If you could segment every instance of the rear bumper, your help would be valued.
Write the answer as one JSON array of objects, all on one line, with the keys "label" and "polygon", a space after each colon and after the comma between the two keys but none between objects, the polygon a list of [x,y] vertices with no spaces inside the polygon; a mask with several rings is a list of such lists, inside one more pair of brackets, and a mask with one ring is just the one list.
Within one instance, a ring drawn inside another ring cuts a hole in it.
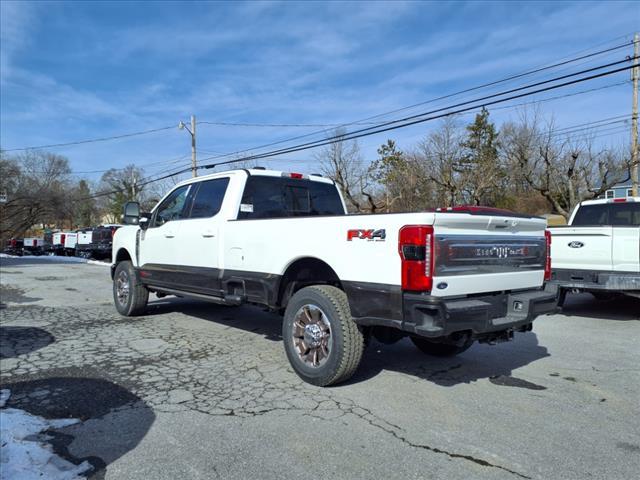
[{"label": "rear bumper", "polygon": [[551,282],[559,287],[566,289],[593,290],[620,291],[631,291],[636,290],[640,291],[640,272],[625,272],[571,269],[554,269],[552,272],[552,278]]},{"label": "rear bumper", "polygon": [[433,338],[445,337],[460,332],[469,332],[476,337],[501,331],[524,329],[540,315],[552,314],[557,312],[558,291],[556,286],[547,284],[544,289],[540,289],[482,295],[471,297],[447,299],[421,294],[404,293],[402,301],[403,307],[402,320],[375,318],[356,318],[356,322],[363,325],[382,325],[399,329],[410,334]]}]

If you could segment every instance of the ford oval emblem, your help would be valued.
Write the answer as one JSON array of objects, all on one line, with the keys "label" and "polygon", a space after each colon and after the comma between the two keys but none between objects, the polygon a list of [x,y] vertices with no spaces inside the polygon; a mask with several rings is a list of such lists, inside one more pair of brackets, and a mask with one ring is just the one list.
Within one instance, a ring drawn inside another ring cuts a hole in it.
[{"label": "ford oval emblem", "polygon": [[442,282],[438,284],[437,283],[437,288],[440,289],[445,289],[449,286],[448,285],[446,282]]},{"label": "ford oval emblem", "polygon": [[582,248],[584,245],[585,244],[579,241],[573,241],[567,244],[571,248]]}]

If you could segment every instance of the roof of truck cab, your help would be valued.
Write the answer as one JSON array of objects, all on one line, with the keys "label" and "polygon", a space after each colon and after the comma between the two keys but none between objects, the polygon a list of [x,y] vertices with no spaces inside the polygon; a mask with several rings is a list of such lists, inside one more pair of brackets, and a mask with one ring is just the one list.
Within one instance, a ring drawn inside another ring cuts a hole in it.
[{"label": "roof of truck cab", "polygon": [[[226,177],[236,175],[257,176],[280,177],[289,177],[290,174],[295,172],[289,172],[256,168],[251,168],[249,169],[241,169],[229,170],[200,176],[182,181],[176,186],[186,185],[200,181]],[[324,177],[318,174],[311,174],[300,172],[304,176],[303,179],[329,184],[334,184],[333,180],[327,177]]]},{"label": "roof of truck cab", "polygon": [[583,201],[578,205],[583,206],[596,205],[600,204],[615,203],[636,202],[640,202],[640,197],[620,197],[622,198],[601,199],[587,200]]}]

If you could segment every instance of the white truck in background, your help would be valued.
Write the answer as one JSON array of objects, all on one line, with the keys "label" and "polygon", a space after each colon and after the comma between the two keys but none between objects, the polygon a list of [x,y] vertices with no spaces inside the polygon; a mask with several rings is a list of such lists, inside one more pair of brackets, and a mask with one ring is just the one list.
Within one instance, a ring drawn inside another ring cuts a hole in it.
[{"label": "white truck in background", "polygon": [[548,228],[552,236],[551,248],[552,268],[551,282],[557,284],[560,291],[559,302],[562,306],[568,292],[590,292],[598,299],[607,299],[619,294],[640,297],[640,197],[623,198],[582,201],[574,210],[567,225]]},{"label": "white truck in background", "polygon": [[78,236],[78,232],[65,232],[64,245],[63,243],[65,254],[69,256],[75,256]]},{"label": "white truck in background", "polygon": [[75,251],[75,255],[84,258],[90,258],[91,254],[91,245],[93,241],[93,228],[78,230]]},{"label": "white truck in background", "polygon": [[126,226],[115,231],[111,271],[115,308],[124,316],[144,314],[150,291],[159,296],[191,297],[225,305],[257,304],[284,314],[282,330],[285,350],[295,372],[306,382],[323,386],[348,380],[358,367],[368,337],[390,344],[408,335],[422,352],[438,356],[456,355],[469,348],[475,341],[493,343],[512,339],[515,331],[530,331],[535,317],[556,311],[557,291],[543,282],[550,275],[549,242],[545,219],[482,209],[369,215],[348,215],[341,194],[333,181],[318,175],[251,169],[230,171],[187,180],[174,187],[149,214],[141,214],[138,203],[126,204],[123,219]]},{"label": "white truck in background", "polygon": [[23,255],[43,255],[43,249],[45,244],[44,237],[27,237],[23,239]]}]

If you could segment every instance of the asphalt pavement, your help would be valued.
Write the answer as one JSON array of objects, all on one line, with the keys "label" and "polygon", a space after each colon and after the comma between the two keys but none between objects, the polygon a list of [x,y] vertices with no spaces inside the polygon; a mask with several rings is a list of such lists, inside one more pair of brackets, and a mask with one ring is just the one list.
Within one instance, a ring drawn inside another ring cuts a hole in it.
[{"label": "asphalt pavement", "polygon": [[0,388],[12,390],[7,405],[49,418],[78,418],[82,422],[51,432],[51,443],[58,454],[77,464],[87,459],[93,466],[91,478],[122,479],[228,478],[437,479],[632,479],[640,472],[640,299],[599,302],[588,294],[570,295],[563,313],[537,319],[532,333],[517,333],[514,341],[493,346],[477,345],[455,358],[442,359],[426,356],[405,340],[390,346],[372,342],[355,377],[348,383],[329,388],[314,387],[300,381],[289,366],[280,340],[281,318],[255,307],[226,307],[183,299],[153,297],[145,317],[123,318],[113,308],[108,266],[50,260],[1,258],[0,263]]}]

